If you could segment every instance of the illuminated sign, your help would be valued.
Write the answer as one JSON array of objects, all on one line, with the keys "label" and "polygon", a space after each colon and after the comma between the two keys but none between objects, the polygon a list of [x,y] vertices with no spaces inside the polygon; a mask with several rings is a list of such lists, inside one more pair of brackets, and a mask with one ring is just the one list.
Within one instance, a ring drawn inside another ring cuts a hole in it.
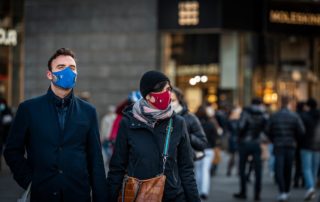
[{"label": "illuminated sign", "polygon": [[177,74],[178,76],[191,75],[201,74],[206,75],[218,75],[219,73],[219,68],[217,64],[209,64],[207,65],[184,65],[178,66],[177,70]]},{"label": "illuminated sign", "polygon": [[270,22],[275,23],[292,24],[301,25],[320,26],[320,14],[314,13],[296,12],[292,11],[276,10],[270,10],[269,14],[269,18]]},{"label": "illuminated sign", "polygon": [[7,30],[6,30],[2,28],[0,28],[0,45],[12,46],[16,46],[17,44],[17,34],[16,30],[11,29]]},{"label": "illuminated sign", "polygon": [[179,20],[179,25],[184,26],[191,26],[198,25],[199,23],[199,3],[196,1],[190,1],[186,2],[179,2],[178,6],[179,10],[178,16],[179,14],[178,22]]}]

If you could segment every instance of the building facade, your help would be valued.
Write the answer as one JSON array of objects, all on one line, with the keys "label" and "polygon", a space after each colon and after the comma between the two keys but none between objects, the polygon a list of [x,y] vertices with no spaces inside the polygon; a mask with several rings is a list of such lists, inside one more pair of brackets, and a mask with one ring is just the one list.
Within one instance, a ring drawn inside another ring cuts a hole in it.
[{"label": "building facade", "polygon": [[183,90],[193,112],[202,102],[218,103],[224,105],[247,105],[252,97],[259,96],[267,103],[276,107],[278,98],[282,95],[288,95],[297,100],[303,100],[311,96],[320,100],[319,88],[320,58],[319,22],[320,6],[318,2],[310,1],[264,1],[250,0],[246,1],[216,0],[212,1],[200,0],[185,1],[179,0],[138,0],[133,2],[128,0],[110,1],[94,0],[90,1],[78,0],[59,1],[41,0],[9,0],[0,2],[0,56],[1,60],[0,75],[0,91],[14,108],[21,101],[44,93],[50,85],[46,77],[47,61],[56,49],[63,47],[70,48],[76,52],[79,75],[75,94],[87,91],[91,94],[91,102],[97,107],[100,117],[105,114],[109,105],[115,105],[127,97],[129,91],[138,89],[140,76],[146,70],[155,69],[163,71],[170,77],[174,84]]}]

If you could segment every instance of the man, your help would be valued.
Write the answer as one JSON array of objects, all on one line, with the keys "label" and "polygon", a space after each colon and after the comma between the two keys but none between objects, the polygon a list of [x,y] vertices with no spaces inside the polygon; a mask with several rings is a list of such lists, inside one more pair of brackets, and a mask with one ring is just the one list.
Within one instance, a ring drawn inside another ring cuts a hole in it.
[{"label": "man", "polygon": [[292,170],[297,143],[302,137],[304,135],[305,129],[302,121],[298,115],[291,111],[292,109],[290,101],[288,97],[282,97],[281,102],[281,108],[279,111],[272,115],[267,125],[266,132],[274,146],[275,164],[275,172],[280,194],[278,198],[278,202],[283,202],[288,201],[288,199],[291,183],[291,178]]},{"label": "man", "polygon": [[[97,119],[95,108],[88,103],[74,96],[73,89],[75,85],[77,74],[77,68],[73,52],[65,48],[61,48],[49,59],[48,64],[47,78],[52,82],[46,94],[23,102],[19,107],[9,135],[4,155],[7,163],[12,171],[14,178],[20,186],[26,189],[31,182],[31,201],[46,202],[56,201],[71,202],[88,202],[92,201],[97,202],[103,202],[107,201],[105,194],[106,190],[106,179],[102,157]],[[27,154],[25,158],[25,149]]]},{"label": "man", "polygon": [[305,125],[306,131],[305,135],[301,142],[301,156],[302,170],[304,178],[305,186],[307,190],[304,199],[305,201],[309,201],[315,198],[316,179],[319,168],[320,160],[320,129],[319,131],[320,123],[320,113],[317,107],[317,102],[314,98],[309,98],[306,103],[307,108],[307,112],[303,113],[302,119]]},{"label": "man", "polygon": [[265,128],[267,120],[262,103],[261,98],[254,98],[251,103],[251,106],[244,109],[241,115],[239,122],[239,158],[240,188],[240,192],[233,195],[235,198],[242,199],[247,199],[246,190],[246,184],[247,180],[246,173],[246,166],[248,158],[251,154],[255,172],[255,182],[254,201],[260,201],[261,183],[262,174],[261,157],[260,139],[261,135]]}]

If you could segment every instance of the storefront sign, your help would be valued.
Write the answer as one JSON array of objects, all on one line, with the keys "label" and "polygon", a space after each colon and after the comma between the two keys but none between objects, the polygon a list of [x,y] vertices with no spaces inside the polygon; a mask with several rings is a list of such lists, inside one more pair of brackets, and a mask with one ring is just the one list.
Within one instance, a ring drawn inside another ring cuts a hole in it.
[{"label": "storefront sign", "polygon": [[267,21],[266,27],[266,31],[279,32],[294,34],[320,34],[320,4],[316,2],[269,2],[267,6],[266,15]]},{"label": "storefront sign", "polygon": [[312,13],[296,12],[290,11],[276,10],[272,10],[269,12],[269,16],[270,22],[275,23],[293,24],[300,25],[320,26],[320,14]]},{"label": "storefront sign", "polygon": [[2,28],[0,28],[0,45],[11,46],[16,46],[17,44],[17,34],[16,30],[11,29],[7,30],[6,30]]},{"label": "storefront sign", "polygon": [[182,30],[203,29],[207,29],[218,28],[220,24],[219,12],[218,7],[219,1],[197,0],[162,0],[158,2],[158,15],[159,13],[158,21],[159,19],[158,25],[160,30]]},{"label": "storefront sign", "polygon": [[179,25],[184,26],[193,26],[198,24],[199,22],[199,3],[196,1],[189,1],[185,2],[179,2],[178,6],[179,8],[179,15],[178,22],[179,20]]},{"label": "storefront sign", "polygon": [[194,75],[218,75],[219,73],[219,68],[217,64],[210,64],[206,65],[184,65],[178,66],[177,71],[177,76]]}]

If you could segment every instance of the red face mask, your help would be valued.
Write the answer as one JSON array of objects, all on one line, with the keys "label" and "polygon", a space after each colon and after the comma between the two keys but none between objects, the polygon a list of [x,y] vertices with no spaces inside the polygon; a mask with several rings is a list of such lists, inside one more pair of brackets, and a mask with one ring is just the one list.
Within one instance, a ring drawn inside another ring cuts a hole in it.
[{"label": "red face mask", "polygon": [[156,107],[158,109],[163,110],[167,109],[171,101],[170,92],[168,91],[164,91],[166,92],[158,93],[150,93],[150,96],[153,96],[155,98],[155,102],[152,103],[152,105]]}]

